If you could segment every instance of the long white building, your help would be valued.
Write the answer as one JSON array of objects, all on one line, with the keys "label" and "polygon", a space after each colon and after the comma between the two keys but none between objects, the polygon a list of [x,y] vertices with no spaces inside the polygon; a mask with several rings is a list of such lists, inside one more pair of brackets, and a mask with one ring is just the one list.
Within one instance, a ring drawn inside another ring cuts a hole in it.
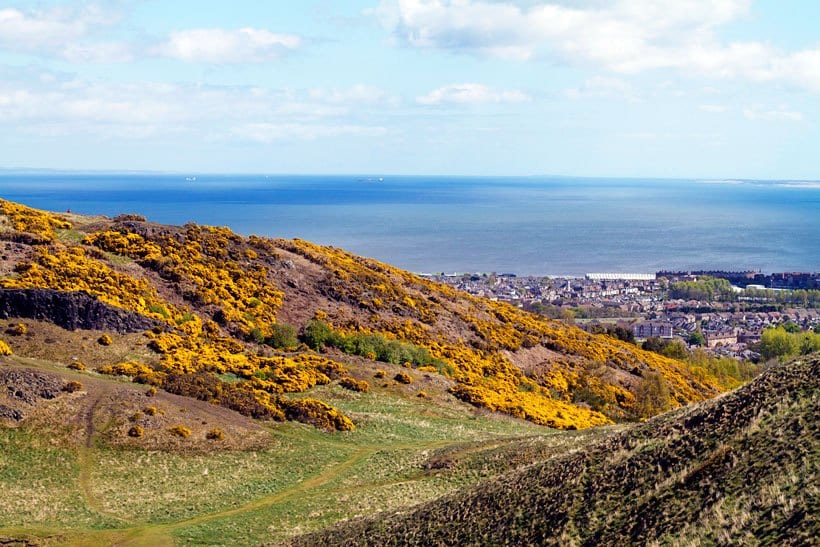
[{"label": "long white building", "polygon": [[642,273],[588,273],[585,275],[585,279],[598,281],[605,280],[623,280],[646,281],[656,280],[656,274]]}]

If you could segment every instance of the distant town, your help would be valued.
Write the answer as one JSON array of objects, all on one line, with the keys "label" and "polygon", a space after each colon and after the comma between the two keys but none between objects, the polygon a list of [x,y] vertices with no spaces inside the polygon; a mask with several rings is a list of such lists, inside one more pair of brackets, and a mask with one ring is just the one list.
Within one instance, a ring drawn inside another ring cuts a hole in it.
[{"label": "distant town", "polygon": [[638,342],[653,337],[670,340],[677,338],[692,346],[701,346],[711,353],[741,359],[758,360],[761,356],[754,350],[765,328],[783,326],[793,331],[820,331],[820,273],[791,272],[766,274],[752,271],[661,271],[654,273],[588,273],[583,278],[520,276],[510,273],[481,273],[423,274],[426,278],[442,282],[473,295],[506,302],[536,313],[574,323],[587,330],[598,332],[607,327],[619,327],[628,331]]}]

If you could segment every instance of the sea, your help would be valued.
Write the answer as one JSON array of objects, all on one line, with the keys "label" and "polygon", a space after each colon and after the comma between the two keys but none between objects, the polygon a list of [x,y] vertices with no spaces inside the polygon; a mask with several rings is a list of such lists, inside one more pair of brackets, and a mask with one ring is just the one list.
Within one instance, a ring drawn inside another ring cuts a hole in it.
[{"label": "sea", "polygon": [[202,174],[7,172],[0,174],[0,197],[38,208],[94,215],[141,214],[151,221],[178,225],[188,222],[229,227],[240,234],[302,239],[342,248],[419,273],[492,272],[525,275],[582,276],[586,273],[653,273],[660,270],[797,271],[820,272],[820,183],[802,181],[694,180],[549,177],[477,177],[358,175],[214,175]]}]

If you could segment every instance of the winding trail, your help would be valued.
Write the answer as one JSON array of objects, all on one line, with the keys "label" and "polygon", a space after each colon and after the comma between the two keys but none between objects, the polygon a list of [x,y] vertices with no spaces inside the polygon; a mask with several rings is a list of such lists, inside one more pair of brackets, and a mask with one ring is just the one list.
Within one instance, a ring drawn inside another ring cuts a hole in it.
[{"label": "winding trail", "polygon": [[[237,507],[200,515],[188,519],[162,524],[146,524],[104,532],[85,538],[96,542],[124,547],[161,547],[174,545],[174,531],[217,520],[236,516],[275,505],[296,496],[304,494],[338,478],[356,465],[386,448],[381,445],[369,445],[353,451],[347,459],[329,467],[309,478],[273,494],[255,499]],[[406,449],[435,448],[457,444],[452,441],[441,441],[410,443],[390,446],[390,449]],[[86,545],[79,541],[76,545]]]},{"label": "winding trail", "polygon": [[90,403],[84,406],[83,412],[77,417],[84,427],[84,441],[77,449],[77,463],[79,467],[78,484],[81,493],[89,509],[99,514],[127,524],[134,524],[133,520],[121,516],[106,509],[94,493],[92,487],[91,473],[94,464],[92,454],[93,449],[94,419],[95,414],[104,396],[109,394],[110,390],[103,388],[101,392],[96,393]]},{"label": "winding trail", "polygon": [[271,506],[320,486],[334,479],[363,460],[379,451],[375,446],[356,450],[348,459],[330,467],[308,479],[271,495],[256,499],[240,506],[229,509],[201,515],[188,519],[166,524],[149,525],[145,526],[119,530],[122,536],[114,545],[125,547],[148,547],[174,545],[173,531],[205,523],[211,521],[234,516]]}]

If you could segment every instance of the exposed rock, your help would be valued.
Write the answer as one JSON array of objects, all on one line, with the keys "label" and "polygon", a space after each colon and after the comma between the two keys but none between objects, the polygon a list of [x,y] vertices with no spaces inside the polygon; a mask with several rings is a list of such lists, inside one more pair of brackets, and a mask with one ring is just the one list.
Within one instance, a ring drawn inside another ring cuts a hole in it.
[{"label": "exposed rock", "polygon": [[0,385],[8,398],[29,404],[35,404],[39,398],[46,399],[53,399],[59,395],[65,382],[61,378],[34,371],[14,369],[0,369]]},{"label": "exposed rock", "polygon": [[4,405],[0,404],[0,420],[6,419],[14,421],[21,421],[24,415],[19,409],[17,409]]},{"label": "exposed rock", "polygon": [[120,333],[138,332],[150,329],[159,323],[145,316],[109,305],[84,292],[66,292],[49,289],[0,289],[0,317],[5,319],[15,317],[49,321],[63,328],[70,330],[82,329],[114,331]]},{"label": "exposed rock", "polygon": [[8,369],[0,369],[0,420],[9,420],[17,422],[25,418],[28,411],[42,400],[51,400],[61,395],[66,381],[57,376],[30,370],[12,368]]}]

